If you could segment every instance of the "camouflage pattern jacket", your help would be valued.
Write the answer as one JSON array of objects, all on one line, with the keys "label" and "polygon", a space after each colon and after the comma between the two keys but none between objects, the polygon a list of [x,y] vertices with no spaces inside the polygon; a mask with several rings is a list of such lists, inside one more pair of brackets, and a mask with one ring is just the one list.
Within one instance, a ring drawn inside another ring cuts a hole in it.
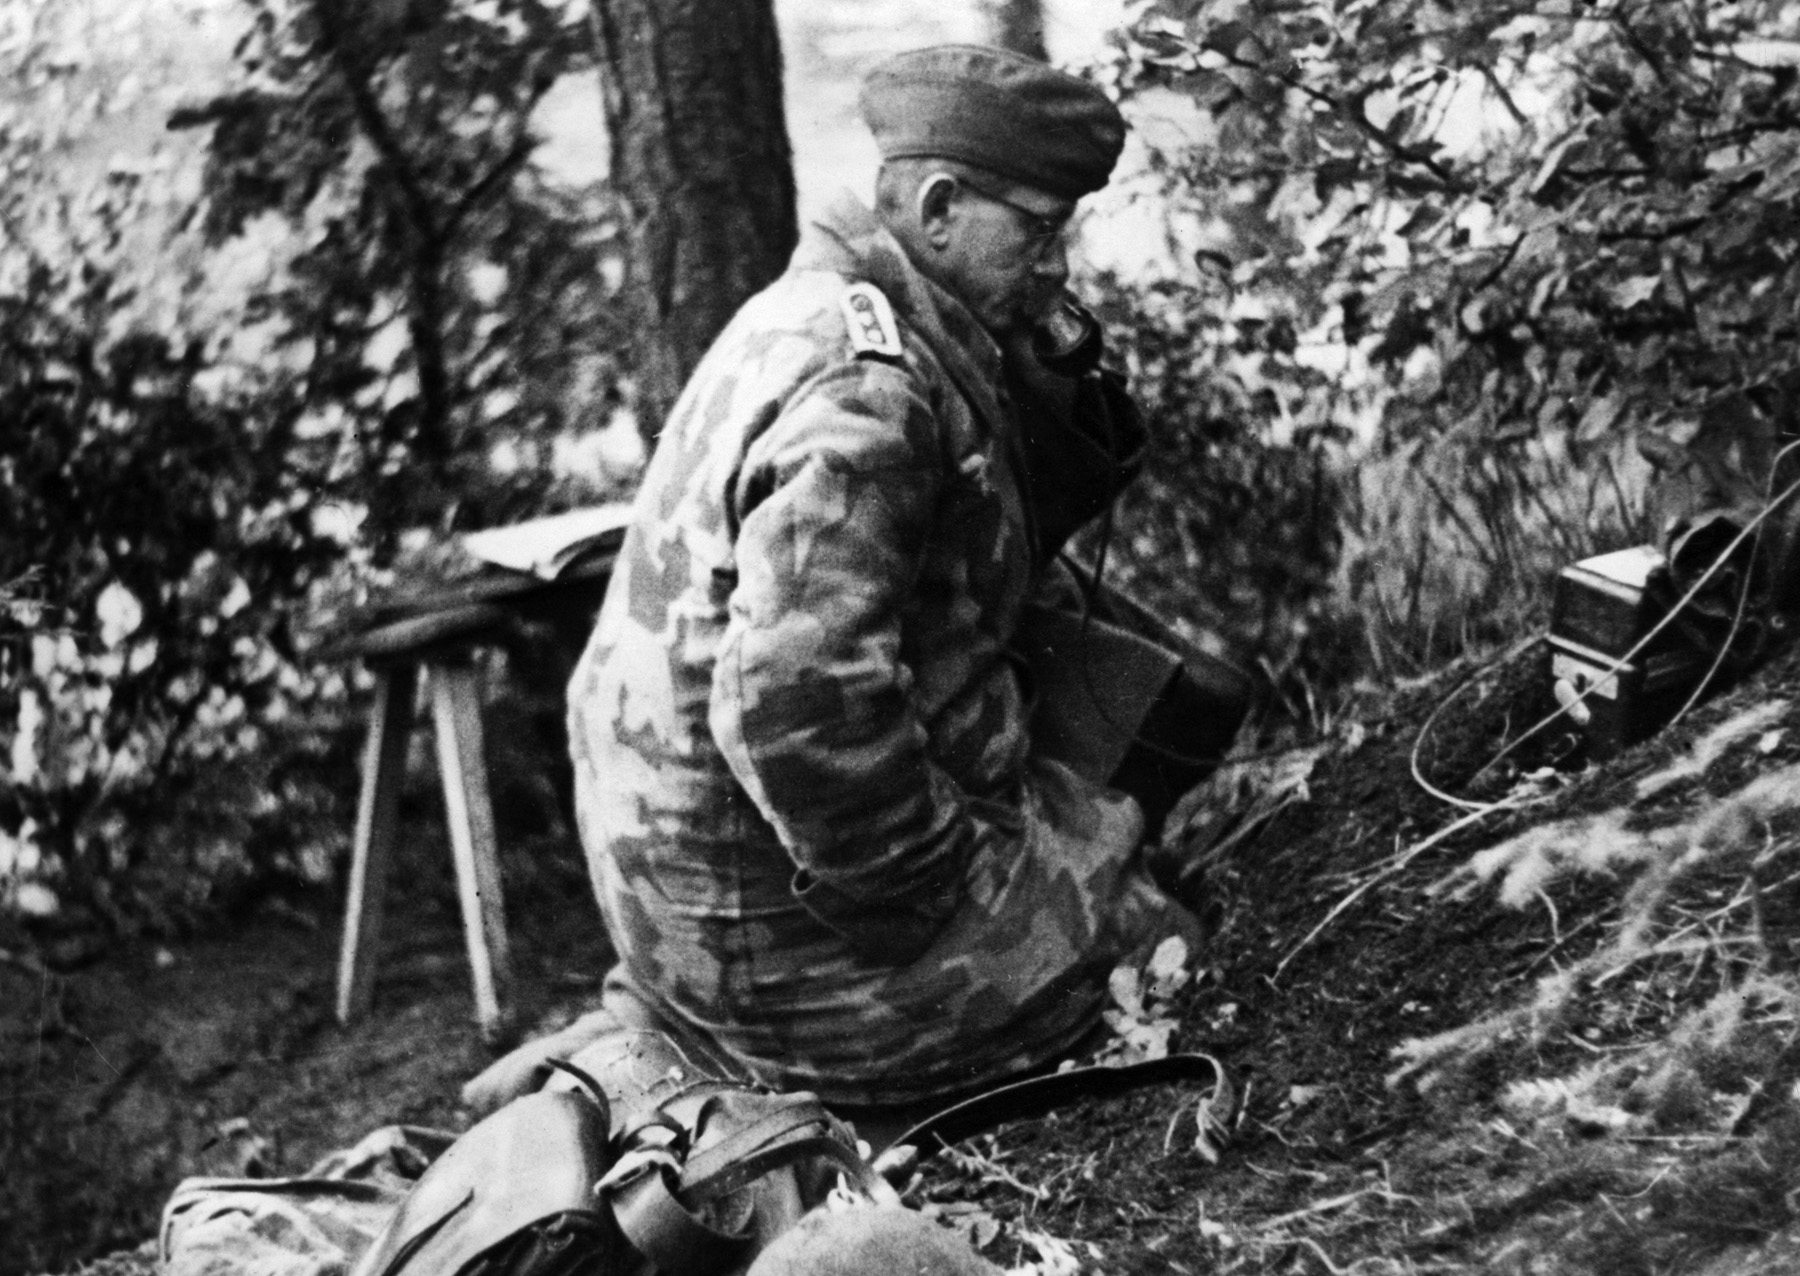
[{"label": "camouflage pattern jacket", "polygon": [[1031,752],[1027,691],[1012,648],[1023,607],[1047,585],[1020,440],[994,342],[960,303],[919,274],[869,212],[848,197],[809,231],[785,276],[744,306],[705,358],[672,413],[646,475],[607,601],[569,689],[580,826],[598,898],[625,972],[680,1026],[725,1049],[758,1080],[844,1103],[910,1103],[989,1081],[1057,1056],[1096,1023],[1107,973],[1120,955],[1168,932],[1167,903],[1141,871],[1136,805]]}]

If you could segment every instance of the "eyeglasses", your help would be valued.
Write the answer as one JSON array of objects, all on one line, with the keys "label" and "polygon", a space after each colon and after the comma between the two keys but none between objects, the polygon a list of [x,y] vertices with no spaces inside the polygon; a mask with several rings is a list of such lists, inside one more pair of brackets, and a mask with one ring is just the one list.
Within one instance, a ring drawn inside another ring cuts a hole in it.
[{"label": "eyeglasses", "polygon": [[999,204],[1021,215],[1025,220],[1028,250],[1035,258],[1043,258],[1060,242],[1071,218],[1069,212],[1057,217],[1041,214],[970,181],[965,176],[957,179],[970,190],[993,203]]}]

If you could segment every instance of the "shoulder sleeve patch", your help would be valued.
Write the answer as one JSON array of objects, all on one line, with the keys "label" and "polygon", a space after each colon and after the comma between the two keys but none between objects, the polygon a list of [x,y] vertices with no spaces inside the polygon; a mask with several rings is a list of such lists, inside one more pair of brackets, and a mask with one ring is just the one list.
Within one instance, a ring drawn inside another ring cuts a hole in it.
[{"label": "shoulder sleeve patch", "polygon": [[856,358],[899,359],[903,353],[897,322],[888,299],[873,283],[855,282],[846,287],[841,303],[853,352]]}]

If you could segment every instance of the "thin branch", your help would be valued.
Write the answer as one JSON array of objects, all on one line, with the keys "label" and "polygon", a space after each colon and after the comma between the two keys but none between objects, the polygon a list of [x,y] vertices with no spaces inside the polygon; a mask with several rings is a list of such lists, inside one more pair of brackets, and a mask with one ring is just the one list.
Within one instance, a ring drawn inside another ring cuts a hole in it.
[{"label": "thin branch", "polygon": [[1509,91],[1501,81],[1492,66],[1483,64],[1480,68],[1483,77],[1490,89],[1500,101],[1519,127],[1535,137],[1537,131],[1535,123],[1525,115]]},{"label": "thin branch", "polygon": [[1702,133],[1697,141],[1700,146],[1707,147],[1723,144],[1741,145],[1755,138],[1769,134],[1787,134],[1800,129],[1800,115],[1789,113],[1772,119],[1745,122],[1716,132]]},{"label": "thin branch", "polygon": [[535,145],[535,140],[527,128],[521,126],[519,133],[505,154],[479,179],[464,192],[445,220],[443,230],[446,238],[454,236],[467,216],[518,170],[529,156]]},{"label": "thin branch", "polygon": [[517,171],[535,148],[536,140],[531,133],[529,122],[534,111],[555,81],[554,77],[544,76],[540,71],[535,75],[531,91],[518,113],[520,121],[514,141],[489,171],[470,186],[458,200],[446,222],[445,237],[451,236],[474,209]]},{"label": "thin branch", "polygon": [[1503,251],[1499,261],[1475,283],[1473,291],[1479,293],[1495,285],[1516,258],[1526,237],[1526,233],[1522,232],[1515,236]]},{"label": "thin branch", "polygon": [[1797,63],[1774,61],[1766,64],[1755,62],[1744,57],[1733,47],[1716,48],[1706,45],[1694,47],[1690,55],[1697,60],[1715,62],[1731,66],[1741,71],[1754,72],[1774,77],[1794,71]]},{"label": "thin branch", "polygon": [[1284,71],[1273,66],[1243,58],[1233,52],[1215,50],[1231,65],[1273,78],[1319,103],[1349,122],[1395,158],[1423,168],[1434,177],[1444,192],[1467,195],[1475,192],[1474,186],[1442,163],[1416,147],[1409,147],[1371,121],[1359,106],[1347,103],[1305,82],[1295,68]]},{"label": "thin branch", "polygon": [[425,238],[437,240],[441,234],[430,198],[411,160],[388,123],[370,86],[371,67],[359,57],[354,59],[340,38],[344,15],[337,0],[315,0],[320,16],[321,41],[345,85],[361,128],[390,171],[403,196],[408,215]]},{"label": "thin branch", "polygon": [[1339,917],[1372,889],[1406,868],[1419,856],[1497,811],[1516,809],[1521,804],[1501,802],[1470,811],[1426,837],[1411,847],[1392,856],[1337,903],[1281,960],[1270,977],[1272,984],[1279,981],[1289,964]]},{"label": "thin branch", "polygon": [[1619,32],[1623,40],[1656,75],[1666,85],[1670,83],[1670,77],[1663,60],[1644,41],[1623,15],[1613,15],[1610,22]]}]

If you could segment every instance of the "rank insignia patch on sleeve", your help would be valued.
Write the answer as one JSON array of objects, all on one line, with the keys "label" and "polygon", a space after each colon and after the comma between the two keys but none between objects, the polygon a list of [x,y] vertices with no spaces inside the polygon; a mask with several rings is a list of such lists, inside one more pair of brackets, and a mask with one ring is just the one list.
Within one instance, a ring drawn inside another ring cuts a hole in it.
[{"label": "rank insignia patch on sleeve", "polygon": [[899,359],[903,353],[899,330],[889,301],[876,285],[857,281],[846,288],[842,304],[854,356]]}]

